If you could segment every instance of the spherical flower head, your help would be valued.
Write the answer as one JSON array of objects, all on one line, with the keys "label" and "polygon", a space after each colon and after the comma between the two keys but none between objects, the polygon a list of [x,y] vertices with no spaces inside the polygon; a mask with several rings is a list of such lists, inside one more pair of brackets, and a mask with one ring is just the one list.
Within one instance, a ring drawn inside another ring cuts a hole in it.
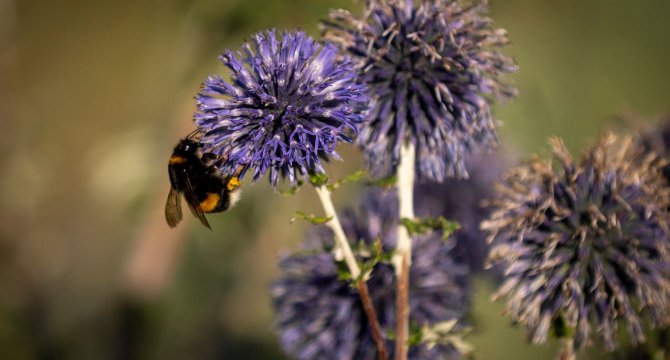
[{"label": "spherical flower head", "polygon": [[487,10],[486,1],[467,8],[461,8],[457,0],[369,0],[364,17],[360,19],[343,10],[333,11],[325,25],[325,37],[351,53],[357,60],[362,79],[368,84],[372,102],[369,121],[361,130],[357,143],[364,148],[368,166],[381,175],[391,173],[399,162],[401,145],[412,142],[416,149],[416,171],[420,179],[441,181],[446,177],[468,177],[464,163],[465,154],[478,147],[488,149],[497,144],[497,123],[491,115],[491,105],[495,99],[515,96],[516,90],[504,80],[505,74],[517,71],[514,62],[498,50],[508,43],[505,30],[491,28],[491,20],[483,15]]},{"label": "spherical flower head", "polygon": [[243,44],[243,52],[234,53],[228,50],[219,59],[230,69],[231,83],[213,74],[204,83],[201,93],[197,96],[198,110],[195,116],[196,123],[204,132],[201,142],[204,150],[221,156],[220,170],[225,173],[241,172],[242,177],[248,169],[253,169],[254,181],[268,172],[271,184],[276,187],[279,176],[287,177],[295,185],[299,176],[305,176],[311,172],[324,172],[320,161],[339,157],[334,149],[339,141],[352,142],[351,136],[366,118],[364,114],[367,98],[365,86],[357,83],[353,62],[348,58],[338,56],[338,49],[332,44],[320,45],[302,32],[286,33],[278,40],[273,30],[254,34],[252,44]]},{"label": "spherical flower head", "polygon": [[498,188],[491,217],[482,224],[494,242],[490,260],[504,264],[505,280],[494,297],[507,296],[507,309],[515,322],[525,325],[532,340],[543,344],[551,327],[560,335],[573,337],[575,348],[579,349],[598,336],[609,350],[615,348],[618,321],[625,326],[633,343],[644,342],[643,319],[647,315],[654,327],[670,322],[669,294],[670,290],[670,247],[667,210],[670,200],[660,169],[663,164],[653,155],[646,154],[628,138],[621,139],[606,133],[576,164],[559,139],[552,139],[553,151],[557,164],[536,159],[526,165],[511,170]]},{"label": "spherical flower head", "polygon": [[455,241],[454,255],[461,261],[469,265],[472,272],[477,272],[483,270],[483,265],[489,250],[489,245],[486,240],[487,236],[480,228],[479,224],[490,215],[490,208],[483,206],[484,201],[494,196],[494,185],[501,177],[503,172],[511,161],[509,157],[503,152],[470,154],[466,159],[470,175],[468,179],[462,179],[450,178],[441,183],[427,182],[416,184],[414,190],[415,213],[420,217],[431,216],[441,216],[459,223],[460,228],[452,234],[450,241]]},{"label": "spherical flower head", "polygon": [[[272,295],[276,312],[276,321],[282,348],[296,359],[376,359],[376,350],[365,313],[356,290],[349,283],[338,278],[339,265],[329,251],[333,243],[333,234],[323,226],[308,234],[303,251],[285,258],[280,263],[281,276],[272,286]],[[466,315],[469,305],[468,267],[454,261],[451,255],[453,245],[441,239],[440,234],[415,236],[410,279],[410,293],[411,323],[420,326],[455,319],[462,320]],[[397,221],[397,201],[393,195],[375,191],[366,197],[360,211],[346,211],[341,218],[344,229],[350,241],[370,245],[380,236],[384,252],[394,250]],[[384,333],[394,330],[395,323],[395,276],[393,267],[386,263],[379,263],[375,267],[368,281],[369,292]],[[453,359],[461,357],[454,346],[440,343],[431,349],[423,344],[411,347],[409,356],[413,359]],[[393,341],[388,338],[387,349],[393,352]]]}]

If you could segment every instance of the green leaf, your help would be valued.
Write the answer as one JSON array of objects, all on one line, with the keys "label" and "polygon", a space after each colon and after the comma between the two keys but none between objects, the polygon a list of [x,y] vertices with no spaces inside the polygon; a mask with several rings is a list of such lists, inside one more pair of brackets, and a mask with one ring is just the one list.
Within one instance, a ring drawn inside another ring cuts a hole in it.
[{"label": "green leaf", "polygon": [[338,180],[327,186],[330,191],[334,190],[346,183],[359,182],[367,178],[367,174],[364,170],[359,170],[355,172],[339,180]]},{"label": "green leaf", "polygon": [[308,176],[311,184],[318,187],[318,186],[322,186],[327,184],[330,179],[329,178],[325,173],[310,173]]},{"label": "green leaf", "polygon": [[300,188],[304,185],[303,181],[299,180],[298,181],[294,187],[293,185],[290,189],[286,190],[281,190],[277,192],[282,196],[291,196],[295,195]]},{"label": "green leaf", "polygon": [[[409,332],[408,336],[407,343],[410,347],[417,346],[424,342],[425,332],[431,331],[429,327],[425,326],[418,326],[415,322],[411,322],[409,326]],[[387,338],[391,340],[395,340],[395,336],[396,334],[394,330],[390,329],[386,333]]]},{"label": "green leaf", "polygon": [[397,182],[397,178],[396,175],[392,175],[387,177],[379,179],[368,180],[367,185],[380,187],[385,189],[389,189],[395,186]]},{"label": "green leaf", "polygon": [[425,343],[428,349],[431,349],[435,346],[440,344],[453,346],[457,351],[463,355],[470,355],[475,349],[472,345],[464,340],[464,337],[472,330],[469,328],[458,328],[456,319],[440,322],[430,325],[424,325],[421,330],[421,343]]},{"label": "green leaf", "polygon": [[376,265],[382,260],[383,253],[381,238],[377,237],[372,245],[373,246],[366,247],[364,243],[360,242],[358,251],[360,255],[361,250],[365,250],[369,253],[363,255],[369,258],[360,264],[361,273],[358,277],[355,282],[365,279],[373,270]]},{"label": "green leaf", "polygon": [[423,328],[416,326],[413,322],[410,326],[409,333],[407,341],[409,346],[412,347],[412,346],[416,346],[422,343],[424,336]]},{"label": "green leaf", "polygon": [[402,224],[406,227],[410,235],[425,234],[437,230],[441,230],[443,233],[443,239],[447,240],[452,233],[460,228],[458,222],[448,220],[441,216],[436,218],[430,217],[426,217],[415,220],[404,218],[401,219]]},{"label": "green leaf", "polygon": [[[361,240],[352,249],[358,258],[364,258],[365,260],[358,262],[360,273],[356,278],[353,278],[348,268],[344,262],[338,262],[338,278],[341,280],[350,282],[350,286],[355,288],[358,283],[365,280],[374,269],[375,266],[380,263],[390,263],[395,252],[384,252],[382,245],[381,238],[377,237],[373,243],[369,245]],[[340,263],[343,267],[339,269]]]},{"label": "green leaf", "polygon": [[319,217],[312,214],[307,214],[301,211],[297,211],[291,221],[292,224],[296,219],[306,220],[313,224],[318,225],[324,224],[332,219],[332,217]]},{"label": "green leaf", "polygon": [[353,277],[348,267],[344,261],[336,261],[336,267],[337,275],[339,280],[347,282],[351,281]]},{"label": "green leaf", "polygon": [[332,191],[347,183],[358,182],[363,182],[369,186],[375,186],[389,189],[395,186],[397,182],[397,177],[394,175],[379,179],[373,179],[365,170],[359,170],[351,174],[330,184],[328,184],[331,179],[324,173],[318,173],[314,172],[309,174],[308,177],[311,184],[315,186],[323,186],[327,185],[328,190]]}]

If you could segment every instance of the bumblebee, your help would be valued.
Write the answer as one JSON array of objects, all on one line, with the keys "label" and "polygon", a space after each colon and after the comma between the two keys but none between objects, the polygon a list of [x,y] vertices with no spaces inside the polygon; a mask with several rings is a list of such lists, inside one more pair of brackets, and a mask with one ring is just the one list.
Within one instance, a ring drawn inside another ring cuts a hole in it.
[{"label": "bumblebee", "polygon": [[235,204],[239,199],[240,180],[238,178],[240,171],[230,176],[223,176],[216,167],[222,158],[214,154],[208,153],[203,154],[201,150],[202,146],[195,138],[199,133],[197,130],[184,138],[176,145],[168,162],[168,172],[171,186],[165,208],[165,217],[168,224],[173,229],[183,218],[181,207],[181,195],[183,195],[193,215],[199,219],[202,224],[211,230],[204,213],[213,213],[225,211]]}]

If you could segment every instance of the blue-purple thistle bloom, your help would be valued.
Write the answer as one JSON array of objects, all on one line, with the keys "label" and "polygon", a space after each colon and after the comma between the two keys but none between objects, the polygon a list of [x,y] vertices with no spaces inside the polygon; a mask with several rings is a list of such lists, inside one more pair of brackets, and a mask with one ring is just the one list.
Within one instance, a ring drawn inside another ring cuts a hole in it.
[{"label": "blue-purple thistle bloom", "polygon": [[325,25],[325,37],[350,53],[357,60],[362,79],[368,84],[372,102],[369,123],[361,129],[358,142],[364,149],[369,167],[381,175],[390,174],[399,161],[401,145],[409,141],[416,147],[416,170],[420,178],[441,181],[446,177],[467,177],[468,173],[464,164],[464,156],[475,147],[488,149],[497,144],[497,123],[491,115],[491,104],[497,98],[508,98],[516,95],[516,89],[505,81],[505,74],[517,71],[514,62],[498,50],[509,43],[504,30],[492,28],[490,19],[483,14],[488,10],[485,1],[463,9],[456,0],[369,0],[364,17],[359,19],[345,10],[333,11]]},{"label": "blue-purple thistle bloom", "polygon": [[598,336],[607,348],[613,350],[619,322],[625,326],[633,343],[644,342],[643,319],[648,318],[654,327],[670,323],[670,244],[668,234],[670,195],[660,171],[662,164],[654,154],[646,154],[628,138],[621,140],[607,133],[583,157],[579,163],[575,163],[559,138],[551,140],[556,164],[536,159],[509,172],[497,191],[492,216],[481,225],[489,231],[494,244],[489,259],[504,264],[505,280],[495,297],[507,296],[507,309],[515,322],[525,325],[533,342],[544,343],[551,327],[565,337],[573,337],[575,349],[582,348]]},{"label": "blue-purple thistle bloom", "polygon": [[[303,251],[285,258],[280,262],[281,276],[273,285],[272,292],[276,313],[276,322],[283,350],[298,359],[376,359],[376,351],[365,313],[356,290],[345,281],[338,279],[338,266],[329,250],[333,243],[333,234],[323,226],[308,234]],[[453,243],[443,241],[440,234],[415,236],[410,281],[410,294],[411,322],[417,326],[436,323],[454,319],[463,320],[468,312],[469,300],[468,267],[452,259]],[[394,250],[397,225],[397,200],[393,193],[386,194],[377,191],[367,195],[359,212],[346,211],[341,218],[345,232],[352,243],[360,241],[370,245],[380,236],[384,251]],[[368,282],[369,292],[383,331],[393,331],[395,324],[395,274],[391,264],[379,263],[374,269]],[[413,359],[453,359],[461,357],[453,344],[438,344],[430,350],[424,343],[411,348],[409,356]],[[386,347],[392,352],[393,342],[389,339]]]},{"label": "blue-purple thistle bloom", "polygon": [[225,173],[241,172],[240,177],[249,169],[253,169],[255,180],[269,171],[269,180],[275,188],[279,177],[287,177],[293,185],[298,178],[312,172],[323,172],[321,161],[339,157],[334,148],[339,141],[352,142],[351,136],[365,119],[367,98],[365,86],[357,83],[353,62],[348,58],[338,56],[338,49],[332,44],[320,45],[302,32],[286,33],[278,40],[273,30],[254,34],[252,44],[243,44],[243,52],[232,53],[229,49],[219,59],[230,69],[231,83],[216,75],[211,76],[204,82],[202,91],[197,97],[199,111],[195,115],[196,124],[205,132],[201,140],[205,151],[222,156],[221,171]]}]

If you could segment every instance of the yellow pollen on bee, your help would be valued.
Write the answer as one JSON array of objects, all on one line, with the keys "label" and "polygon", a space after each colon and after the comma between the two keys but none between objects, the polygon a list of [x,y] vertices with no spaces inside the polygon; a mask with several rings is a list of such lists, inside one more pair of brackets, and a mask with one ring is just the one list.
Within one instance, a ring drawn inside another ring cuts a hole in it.
[{"label": "yellow pollen on bee", "polygon": [[221,198],[219,194],[215,193],[208,193],[206,199],[200,202],[200,206],[203,211],[203,212],[207,213],[211,212],[216,209],[216,208],[219,204]]},{"label": "yellow pollen on bee", "polygon": [[169,160],[169,164],[171,165],[184,163],[185,162],[185,158],[181,156],[177,155],[173,155],[175,156],[171,156]]},{"label": "yellow pollen on bee", "polygon": [[240,182],[238,177],[233,177],[228,181],[227,185],[227,189],[230,191],[232,191],[234,190],[240,186]]}]

